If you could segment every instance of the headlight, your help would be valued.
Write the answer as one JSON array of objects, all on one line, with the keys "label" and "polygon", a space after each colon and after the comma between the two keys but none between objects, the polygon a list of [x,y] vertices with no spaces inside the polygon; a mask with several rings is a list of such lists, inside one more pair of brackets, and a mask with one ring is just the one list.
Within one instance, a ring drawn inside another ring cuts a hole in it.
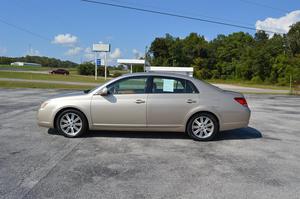
[{"label": "headlight", "polygon": [[46,101],[42,103],[40,107],[41,108],[45,108],[46,106],[46,105],[50,102]]}]

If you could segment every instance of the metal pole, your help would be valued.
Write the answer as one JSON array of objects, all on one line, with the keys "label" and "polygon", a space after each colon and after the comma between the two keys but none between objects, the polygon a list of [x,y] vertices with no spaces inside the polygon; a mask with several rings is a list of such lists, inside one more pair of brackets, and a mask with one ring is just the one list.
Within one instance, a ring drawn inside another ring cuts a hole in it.
[{"label": "metal pole", "polygon": [[105,81],[107,78],[107,52],[105,52]]},{"label": "metal pole", "polygon": [[131,74],[133,72],[132,67],[132,63],[131,66]]},{"label": "metal pole", "polygon": [[95,52],[95,80],[97,80],[97,52]]},{"label": "metal pole", "polygon": [[292,94],[292,75],[290,73],[290,94]]}]

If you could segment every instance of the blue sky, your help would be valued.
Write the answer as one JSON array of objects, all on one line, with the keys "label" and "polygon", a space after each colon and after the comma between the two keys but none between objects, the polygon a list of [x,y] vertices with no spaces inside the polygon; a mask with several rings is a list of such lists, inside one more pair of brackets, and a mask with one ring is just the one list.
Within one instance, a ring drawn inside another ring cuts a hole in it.
[{"label": "blue sky", "polygon": [[[77,62],[83,61],[93,58],[89,47],[94,43],[100,42],[111,43],[112,47],[111,60],[118,58],[133,58],[138,54],[144,52],[145,46],[149,46],[155,37],[160,37],[168,33],[174,36],[184,37],[191,32],[196,32],[211,40],[219,34],[228,34],[239,31],[245,31],[252,34],[256,32],[230,27],[158,15],[88,3],[76,0],[1,0],[0,5],[1,9],[0,20],[3,20],[20,28],[24,28],[42,36],[43,39],[7,25],[0,21],[0,55],[9,56],[24,56],[28,53],[59,58],[65,60],[71,60]],[[287,31],[289,23],[300,21],[300,0],[294,0],[216,0],[102,0],[102,1],[169,12],[238,24],[247,26],[265,28],[277,31]]]}]

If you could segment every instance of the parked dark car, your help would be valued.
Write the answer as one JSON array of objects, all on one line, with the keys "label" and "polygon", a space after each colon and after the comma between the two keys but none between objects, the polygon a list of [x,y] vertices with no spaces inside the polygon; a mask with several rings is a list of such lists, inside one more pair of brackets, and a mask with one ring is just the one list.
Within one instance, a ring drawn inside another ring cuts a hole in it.
[{"label": "parked dark car", "polygon": [[53,70],[48,73],[52,74],[56,74],[69,75],[69,71],[68,71],[64,69],[55,69],[57,70]]}]

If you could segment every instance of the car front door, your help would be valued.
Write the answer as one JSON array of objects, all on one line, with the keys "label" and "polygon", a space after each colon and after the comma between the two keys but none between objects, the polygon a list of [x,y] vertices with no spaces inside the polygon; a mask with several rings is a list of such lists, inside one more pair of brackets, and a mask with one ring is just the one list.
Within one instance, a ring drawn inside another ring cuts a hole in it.
[{"label": "car front door", "polygon": [[188,80],[178,78],[166,77],[154,76],[151,80],[152,87],[148,97],[147,106],[147,124],[149,128],[182,128],[185,124],[185,117],[189,111],[197,106],[199,99],[198,95],[198,91],[194,85]]},{"label": "car front door", "polygon": [[136,77],[131,77],[122,79],[107,86],[108,94],[104,96],[97,94],[92,97],[91,106],[91,114],[92,118],[93,126],[99,129],[105,129],[132,128],[132,127],[136,128],[140,127],[142,128],[146,127],[146,118],[147,92],[147,76],[138,76]]}]

